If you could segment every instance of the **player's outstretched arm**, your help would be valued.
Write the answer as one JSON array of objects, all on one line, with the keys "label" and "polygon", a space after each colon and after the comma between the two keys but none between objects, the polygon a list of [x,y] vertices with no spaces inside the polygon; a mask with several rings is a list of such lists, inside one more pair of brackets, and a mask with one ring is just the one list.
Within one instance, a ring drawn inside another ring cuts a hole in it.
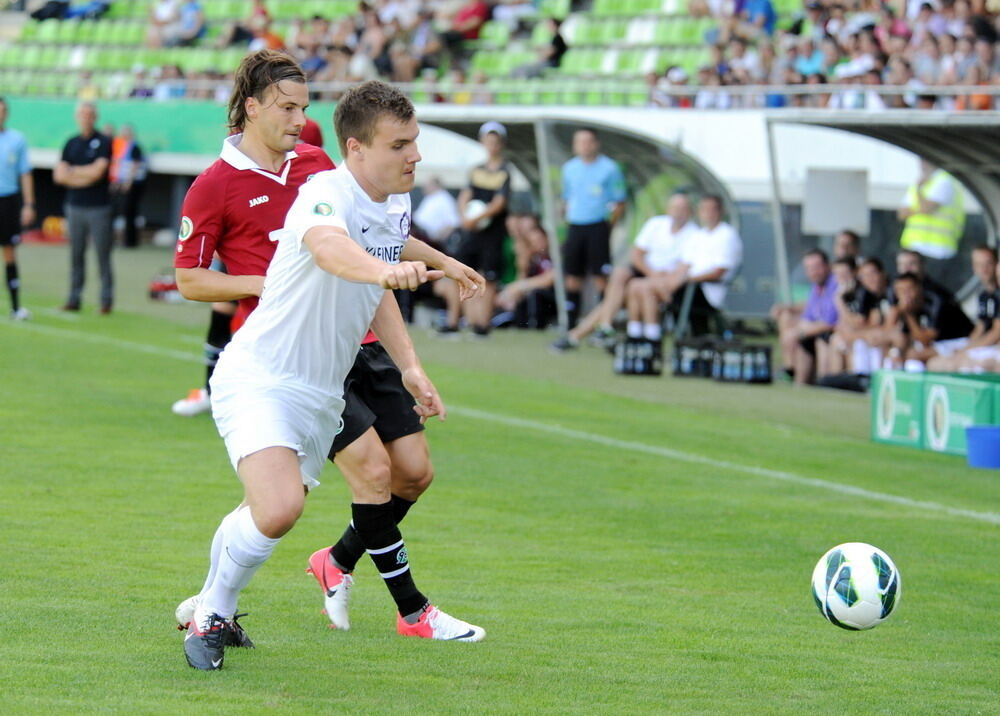
[{"label": "player's outstretched arm", "polygon": [[370,326],[402,374],[403,385],[414,398],[416,402],[414,409],[420,417],[420,423],[425,422],[427,418],[437,415],[442,422],[446,417],[446,409],[435,387],[424,371],[414,348],[394,294],[386,290]]},{"label": "player's outstretched arm", "polygon": [[414,290],[424,283],[444,277],[444,272],[437,270],[429,270],[422,261],[405,261],[394,265],[386,263],[370,255],[342,229],[332,226],[315,226],[304,233],[303,240],[319,268],[342,279],[354,282],[375,284],[387,289],[401,289]]},{"label": "player's outstretched arm", "polygon": [[234,276],[203,268],[176,268],[175,273],[178,289],[182,295],[189,300],[212,302],[232,301],[254,296],[260,296],[263,289],[264,276]]},{"label": "player's outstretched arm", "polygon": [[402,251],[401,258],[408,261],[421,261],[431,267],[442,270],[446,277],[456,281],[460,289],[460,299],[464,301],[485,291],[486,279],[473,269],[455,259],[432,247],[420,239],[410,236]]}]

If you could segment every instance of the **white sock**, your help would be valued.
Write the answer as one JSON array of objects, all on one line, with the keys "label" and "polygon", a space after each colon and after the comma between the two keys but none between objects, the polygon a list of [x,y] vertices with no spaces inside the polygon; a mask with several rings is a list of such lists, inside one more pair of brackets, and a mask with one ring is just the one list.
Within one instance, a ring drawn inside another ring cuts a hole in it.
[{"label": "white sock", "polygon": [[639,321],[629,320],[627,324],[627,337],[635,339],[643,337],[643,324]]},{"label": "white sock", "polygon": [[210,587],[216,575],[224,538],[224,531],[227,525],[232,522],[240,508],[239,506],[234,510],[225,516],[219,526],[213,538],[210,553],[210,565],[208,574],[199,595],[203,597]]},{"label": "white sock", "polygon": [[870,365],[874,371],[877,367],[881,365],[883,361],[883,357],[881,349],[874,347],[870,347],[870,355],[869,359]]},{"label": "white sock", "polygon": [[[871,353],[869,345],[864,340],[855,340],[852,346],[852,357],[853,371],[855,374],[866,375],[872,373]],[[878,365],[878,362],[873,365]]]},{"label": "white sock", "polygon": [[249,507],[241,507],[236,513],[233,520],[223,528],[223,542],[219,557],[217,572],[212,584],[203,596],[201,604],[195,613],[199,621],[209,614],[215,613],[224,618],[230,618],[235,613],[239,594],[246,586],[259,567],[267,560],[280,540],[266,537],[256,527]]},{"label": "white sock", "polygon": [[659,323],[648,323],[643,325],[643,335],[647,340],[654,341],[658,341],[662,339],[662,329]]}]

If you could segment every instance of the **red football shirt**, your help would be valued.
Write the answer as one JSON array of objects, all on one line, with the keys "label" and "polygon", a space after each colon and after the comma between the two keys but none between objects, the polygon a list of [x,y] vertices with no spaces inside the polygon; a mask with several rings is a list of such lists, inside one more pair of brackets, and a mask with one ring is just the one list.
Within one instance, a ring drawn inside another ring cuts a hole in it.
[{"label": "red football shirt", "polygon": [[[175,259],[175,268],[209,268],[216,252],[230,275],[264,275],[276,249],[276,243],[269,239],[270,232],[280,229],[301,185],[316,173],[334,168],[334,164],[321,148],[301,143],[286,155],[286,160],[277,174],[263,169],[236,148],[241,135],[232,135],[224,141],[220,158],[200,175],[189,189],[182,206],[182,217]],[[245,317],[257,306],[258,297],[248,297],[240,301],[241,314]],[[377,338],[370,330],[363,343],[376,342]]]},{"label": "red football shirt", "polygon": [[[273,173],[262,168],[237,148],[240,134],[225,139],[220,157],[194,181],[185,198],[175,258],[175,268],[208,268],[216,252],[231,275],[264,275],[276,249],[276,243],[270,240],[269,233],[283,227],[286,214],[297,196],[299,187],[314,174],[334,168],[334,164],[320,148],[300,143],[294,151],[289,151],[279,173]],[[256,307],[258,300],[255,296],[240,300],[241,306],[247,312]]]}]

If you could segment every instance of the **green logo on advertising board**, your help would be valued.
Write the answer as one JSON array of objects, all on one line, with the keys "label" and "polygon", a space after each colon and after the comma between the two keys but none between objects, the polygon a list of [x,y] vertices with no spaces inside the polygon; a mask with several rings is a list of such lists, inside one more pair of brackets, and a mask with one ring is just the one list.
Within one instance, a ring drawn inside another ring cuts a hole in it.
[{"label": "green logo on advertising board", "polygon": [[932,450],[940,451],[945,449],[948,440],[950,424],[950,410],[947,387],[941,385],[936,385],[931,388],[925,411],[925,420],[928,443]]},{"label": "green logo on advertising board", "polygon": [[892,435],[895,418],[896,390],[894,377],[886,374],[881,384],[876,405],[876,419],[878,436],[886,439]]}]

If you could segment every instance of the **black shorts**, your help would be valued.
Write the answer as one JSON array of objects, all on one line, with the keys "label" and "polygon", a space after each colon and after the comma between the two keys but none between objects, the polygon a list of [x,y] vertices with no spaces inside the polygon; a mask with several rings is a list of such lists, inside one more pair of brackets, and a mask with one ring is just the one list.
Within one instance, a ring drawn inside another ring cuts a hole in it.
[{"label": "black shorts", "polygon": [[330,459],[365,433],[370,427],[374,427],[381,441],[385,443],[422,431],[424,427],[413,409],[415,401],[402,384],[400,372],[380,343],[376,342],[361,346],[354,364],[345,381],[344,392],[345,408],[342,416],[343,428],[335,438],[329,454]]},{"label": "black shorts", "polygon": [[481,273],[487,281],[495,282],[500,280],[504,272],[503,243],[506,234],[501,230],[488,229],[480,232],[464,232],[456,251],[455,258],[461,262]]},{"label": "black shorts", "polygon": [[583,225],[569,224],[567,236],[563,249],[565,274],[569,276],[583,277],[588,276],[606,276],[611,273],[610,242],[610,225],[606,220],[597,223]]},{"label": "black shorts", "polygon": [[20,219],[20,214],[22,206],[20,193],[12,195],[0,197],[0,246],[14,246],[20,243],[21,226]]},{"label": "black shorts", "polygon": [[817,335],[804,337],[799,340],[799,345],[811,356],[816,357],[816,345],[817,339],[828,343],[832,336],[833,331],[826,331]]}]

